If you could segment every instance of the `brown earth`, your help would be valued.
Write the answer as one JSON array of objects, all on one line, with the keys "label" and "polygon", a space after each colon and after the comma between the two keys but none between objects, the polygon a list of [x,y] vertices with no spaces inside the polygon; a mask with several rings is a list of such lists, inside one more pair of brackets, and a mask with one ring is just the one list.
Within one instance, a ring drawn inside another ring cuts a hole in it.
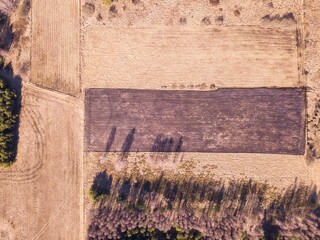
[{"label": "brown earth", "polygon": [[305,93],[304,89],[259,89],[220,89],[213,91],[185,91],[106,89],[90,89],[86,91],[85,105],[86,121],[85,133],[86,151],[103,152],[107,151],[128,152],[212,152],[257,153],[304,154],[305,150]]}]

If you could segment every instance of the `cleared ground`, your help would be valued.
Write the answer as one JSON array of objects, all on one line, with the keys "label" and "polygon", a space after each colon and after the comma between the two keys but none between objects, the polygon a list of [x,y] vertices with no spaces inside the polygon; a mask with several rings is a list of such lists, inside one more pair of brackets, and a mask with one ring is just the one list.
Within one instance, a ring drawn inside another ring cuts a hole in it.
[{"label": "cleared ground", "polygon": [[230,152],[298,154],[304,154],[305,142],[305,126],[304,122],[305,94],[304,89],[221,89],[213,91],[175,91],[153,90],[105,89],[88,89],[86,93],[86,126],[85,131],[87,151],[152,152]]},{"label": "cleared ground", "polygon": [[65,1],[61,0],[55,1],[50,4],[46,1],[42,0],[36,0],[32,2],[32,37],[31,60],[31,81],[40,86],[72,95],[78,95],[80,88],[80,79],[79,72],[80,58],[79,54],[80,48],[80,38],[79,23],[80,19],[79,4],[79,0],[71,0]]},{"label": "cleared ground", "polygon": [[[0,169],[0,233],[5,231],[4,236],[8,235],[10,239],[72,239],[76,240],[81,239],[80,224],[80,195],[81,187],[80,183],[81,177],[82,140],[81,106],[77,100],[71,97],[39,89],[33,86],[28,85],[23,88],[22,112],[20,117],[19,144],[17,161],[11,169]],[[5,224],[10,227],[3,230]]]},{"label": "cleared ground", "polygon": [[155,89],[163,88],[170,89],[206,89],[214,87],[289,87],[305,85],[299,79],[297,65],[296,31],[244,26],[238,27],[203,27],[199,28],[173,27],[125,28],[97,26],[85,30],[84,37],[83,64],[82,68],[83,72],[82,79],[85,88],[97,87],[102,88],[132,88]]}]

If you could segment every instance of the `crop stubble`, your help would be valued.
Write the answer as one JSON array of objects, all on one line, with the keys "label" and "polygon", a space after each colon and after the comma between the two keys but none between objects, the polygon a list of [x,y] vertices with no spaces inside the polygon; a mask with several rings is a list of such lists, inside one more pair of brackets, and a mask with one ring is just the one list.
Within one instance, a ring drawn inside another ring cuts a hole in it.
[{"label": "crop stubble", "polygon": [[[31,37],[32,41],[31,60],[31,83],[23,82],[22,97],[22,106],[20,120],[17,162],[10,169],[1,169],[0,180],[0,199],[2,199],[0,221],[5,225],[0,225],[0,233],[15,239],[82,239],[81,194],[82,136],[82,104],[80,100],[69,95],[78,95],[80,90],[79,66],[80,22],[79,1],[75,0],[67,1],[52,1],[34,0],[32,4],[32,30]],[[7,226],[4,230],[2,226]]]},{"label": "crop stubble", "polygon": [[208,87],[212,85],[219,87],[289,87],[304,86],[304,82],[299,82],[297,64],[296,32],[294,30],[274,29],[248,26],[228,27],[181,28],[177,27],[125,28],[95,26],[84,31],[84,42],[82,76],[84,88],[132,88],[155,89],[176,87],[181,89],[203,84]]},{"label": "crop stubble", "polygon": [[15,239],[45,239],[57,239],[61,238],[74,239],[79,239],[80,215],[79,211],[80,185],[80,160],[82,156],[81,129],[81,108],[78,101],[74,98],[45,90],[26,84],[23,90],[23,106],[20,119],[19,142],[17,161],[12,168],[1,170],[0,179],[1,190],[0,195],[2,199],[0,219],[5,219],[13,224]]},{"label": "crop stubble", "polygon": [[51,3],[41,0],[36,0],[32,2],[32,26],[31,73],[31,81],[40,86],[72,95],[76,95],[80,92],[79,64],[80,39],[79,24],[79,0],[70,0],[66,1],[58,0]]}]

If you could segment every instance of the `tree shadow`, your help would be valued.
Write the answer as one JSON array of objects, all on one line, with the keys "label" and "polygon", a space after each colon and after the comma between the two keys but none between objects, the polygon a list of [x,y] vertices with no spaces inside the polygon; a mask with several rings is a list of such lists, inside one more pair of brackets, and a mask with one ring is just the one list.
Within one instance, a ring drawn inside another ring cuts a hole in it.
[{"label": "tree shadow", "polygon": [[[179,221],[180,226],[190,227],[197,226],[201,229],[206,229],[211,234],[226,230],[225,225],[234,230],[233,234],[238,234],[237,229],[243,230],[245,220],[256,222],[258,229],[265,239],[277,239],[283,232],[282,226],[290,226],[292,217],[310,216],[308,224],[316,224],[320,217],[319,197],[317,188],[296,183],[283,193],[278,193],[270,200],[270,190],[267,184],[259,183],[252,180],[244,180],[223,182],[223,180],[206,180],[198,181],[192,178],[177,181],[166,177],[162,174],[157,178],[148,180],[141,177],[119,178],[119,184],[113,184],[111,192],[116,193],[111,195],[107,202],[100,206],[100,213],[105,214],[107,221],[111,219],[117,219],[117,223],[109,227],[108,231],[114,231],[120,224],[123,228],[127,227],[133,230],[137,226],[142,227],[169,226]],[[99,222],[93,221],[90,227],[90,234],[95,237],[98,231],[103,231],[103,219]],[[195,209],[200,210],[201,214],[199,218],[195,217]],[[236,235],[232,237],[228,235],[225,239],[237,239]],[[224,239],[213,235],[212,239]],[[109,214],[110,206],[115,209]],[[95,215],[99,218],[104,215]],[[113,205],[114,201],[118,204]]]},{"label": "tree shadow", "polygon": [[13,41],[14,37],[13,30],[12,32],[12,27],[10,24],[9,17],[8,17],[0,12],[0,38],[1,40],[0,45],[0,49],[7,51],[9,50]]},{"label": "tree shadow", "polygon": [[183,141],[183,137],[181,136],[178,141],[176,145],[174,153],[175,152],[181,152],[182,150]]},{"label": "tree shadow", "polygon": [[108,176],[108,175],[105,170],[104,172],[99,172],[96,176],[94,180],[91,189],[98,195],[96,196],[105,195],[109,195],[111,190],[113,179],[112,175]]},{"label": "tree shadow", "polygon": [[119,190],[118,193],[117,201],[119,202],[126,201],[128,198],[130,192],[131,186],[131,179],[127,179],[123,181]]},{"label": "tree shadow", "polygon": [[134,137],[136,130],[137,129],[133,128],[126,137],[126,139],[124,141],[121,149],[123,153],[125,153],[129,152],[133,143],[134,139]]},{"label": "tree shadow", "polygon": [[278,239],[278,237],[280,233],[280,229],[278,225],[273,224],[273,220],[274,221],[272,217],[268,217],[265,211],[265,214],[264,219],[262,223],[262,227],[264,235],[265,240],[273,240]]},{"label": "tree shadow", "polygon": [[150,150],[150,152],[181,152],[183,143],[183,137],[181,136],[175,146],[175,143],[174,139],[171,137],[167,137],[162,134],[158,134],[155,139],[153,144]]},{"label": "tree shadow", "polygon": [[115,138],[117,127],[115,126],[114,125],[109,134],[108,140],[106,146],[106,152],[110,152],[110,150],[115,139]]},{"label": "tree shadow", "polygon": [[132,128],[126,137],[123,143],[121,150],[122,154],[120,160],[121,161],[125,160],[128,156],[129,151],[130,153],[131,147],[134,141],[134,137],[136,132],[136,128],[134,128],[136,127]]}]

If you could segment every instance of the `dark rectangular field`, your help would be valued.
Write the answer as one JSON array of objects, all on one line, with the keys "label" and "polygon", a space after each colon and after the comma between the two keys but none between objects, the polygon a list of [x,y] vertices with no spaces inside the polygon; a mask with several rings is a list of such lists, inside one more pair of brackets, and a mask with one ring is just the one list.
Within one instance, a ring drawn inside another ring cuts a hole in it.
[{"label": "dark rectangular field", "polygon": [[240,153],[304,154],[305,138],[305,90],[296,88],[274,89],[223,89],[212,91],[178,91],[154,90],[104,89],[86,89],[85,104],[85,151],[148,152],[215,152]]}]

